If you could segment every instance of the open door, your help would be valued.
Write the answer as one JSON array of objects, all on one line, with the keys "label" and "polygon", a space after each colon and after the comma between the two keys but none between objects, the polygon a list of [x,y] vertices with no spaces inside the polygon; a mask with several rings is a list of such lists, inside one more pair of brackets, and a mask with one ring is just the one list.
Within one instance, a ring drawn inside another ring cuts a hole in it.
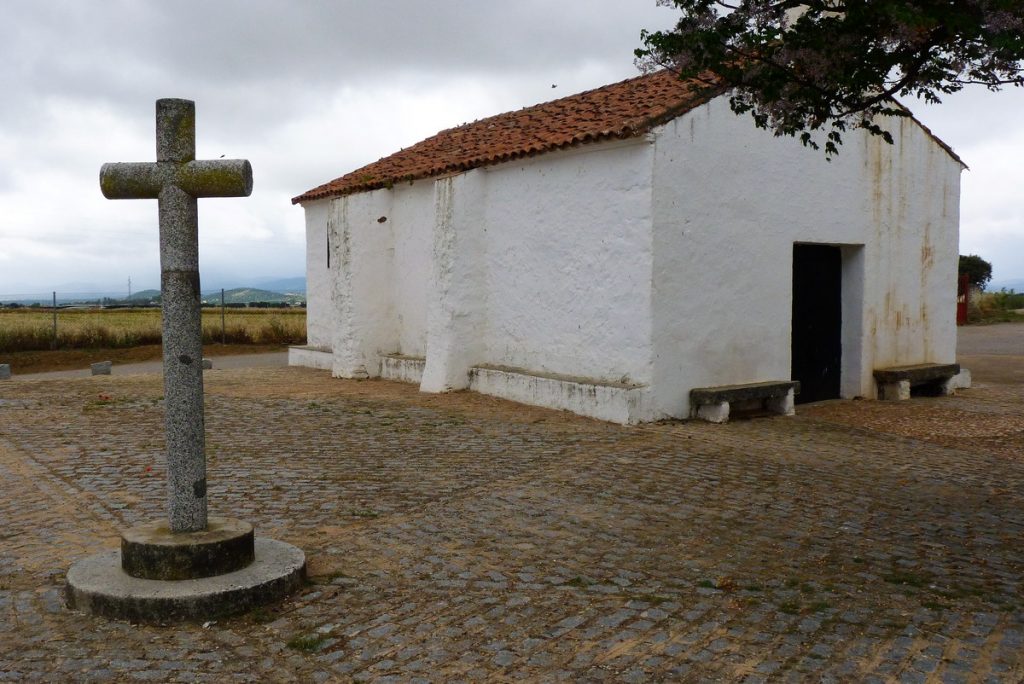
[{"label": "open door", "polygon": [[791,363],[792,379],[800,381],[801,388],[795,402],[802,403],[839,398],[842,357],[842,256],[840,247],[827,245],[795,244],[793,254],[793,290]]}]

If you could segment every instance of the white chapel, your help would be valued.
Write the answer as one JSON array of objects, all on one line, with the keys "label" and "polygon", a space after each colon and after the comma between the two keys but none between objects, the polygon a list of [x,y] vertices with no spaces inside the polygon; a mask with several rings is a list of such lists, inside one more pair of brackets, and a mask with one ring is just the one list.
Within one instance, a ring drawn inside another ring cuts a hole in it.
[{"label": "white chapel", "polygon": [[658,72],[453,128],[293,198],[305,211],[307,236],[308,344],[289,350],[290,364],[327,369],[340,378],[380,377],[416,383],[425,393],[467,389],[625,424],[693,415],[697,388],[786,383],[797,388],[796,401],[878,396],[877,369],[918,364],[952,364],[955,359],[955,312],[961,160],[910,116],[886,121],[894,145],[859,130],[847,133],[839,155],[830,162],[789,138],[777,138],[730,111],[727,94],[700,89],[668,72]]}]

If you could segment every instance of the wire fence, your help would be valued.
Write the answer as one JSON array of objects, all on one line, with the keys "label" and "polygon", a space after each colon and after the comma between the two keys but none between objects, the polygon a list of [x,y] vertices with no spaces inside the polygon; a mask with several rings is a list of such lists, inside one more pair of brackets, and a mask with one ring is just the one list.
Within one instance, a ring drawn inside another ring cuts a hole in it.
[{"label": "wire fence", "polygon": [[[0,352],[35,351],[65,349],[121,348],[160,343],[162,336],[159,297],[135,300],[117,299],[103,293],[64,293],[52,291],[47,296],[18,294],[0,294]],[[204,297],[202,323],[204,344],[301,344],[305,342],[305,306],[281,302],[227,303],[223,290],[217,295]]]},{"label": "wire fence", "polygon": [[[0,293],[0,307],[12,308],[25,307],[90,307],[119,308],[159,306],[160,294],[155,290],[145,290],[135,293],[120,294],[107,291],[71,291],[54,290],[43,292],[13,293]],[[295,295],[287,295],[286,302],[276,297],[265,301],[238,302],[226,301],[226,307],[244,307],[267,308],[301,305]],[[204,307],[223,305],[225,289],[203,295],[201,300]],[[277,295],[278,293],[267,292],[268,295]]]}]

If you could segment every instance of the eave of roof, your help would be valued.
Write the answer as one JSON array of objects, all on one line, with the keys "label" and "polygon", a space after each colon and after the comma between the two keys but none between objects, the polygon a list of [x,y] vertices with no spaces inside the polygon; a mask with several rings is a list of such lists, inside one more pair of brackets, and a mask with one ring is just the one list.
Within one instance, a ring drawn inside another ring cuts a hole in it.
[{"label": "eave of roof", "polygon": [[952,147],[940,138],[927,126],[916,117],[908,107],[897,102],[896,104],[907,112],[910,119],[916,123],[929,138],[943,149],[950,157],[961,165],[965,170],[970,168],[953,149]]},{"label": "eave of roof", "polygon": [[557,150],[606,140],[630,138],[645,134],[655,127],[699,106],[722,93],[723,89],[695,81],[683,81],[670,71],[659,71],[519,110],[501,114],[443,131],[412,146],[310,190],[292,199],[293,204],[313,200],[346,195],[392,186],[397,183],[452,174]]}]

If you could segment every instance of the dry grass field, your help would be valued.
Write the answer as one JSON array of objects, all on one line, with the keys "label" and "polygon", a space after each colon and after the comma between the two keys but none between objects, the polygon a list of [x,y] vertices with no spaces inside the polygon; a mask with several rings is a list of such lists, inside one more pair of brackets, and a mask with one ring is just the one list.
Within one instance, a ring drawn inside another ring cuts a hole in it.
[{"label": "dry grass field", "polygon": [[[57,335],[53,337],[53,311],[36,309],[0,309],[0,353],[30,352],[55,349],[68,350],[120,349],[159,344],[161,340],[160,310],[151,308],[134,309],[62,309],[57,312]],[[283,345],[304,343],[306,334],[305,309],[275,309],[227,309],[222,337],[221,311],[217,309],[203,309],[203,330],[204,344],[225,342],[232,345]]]}]

